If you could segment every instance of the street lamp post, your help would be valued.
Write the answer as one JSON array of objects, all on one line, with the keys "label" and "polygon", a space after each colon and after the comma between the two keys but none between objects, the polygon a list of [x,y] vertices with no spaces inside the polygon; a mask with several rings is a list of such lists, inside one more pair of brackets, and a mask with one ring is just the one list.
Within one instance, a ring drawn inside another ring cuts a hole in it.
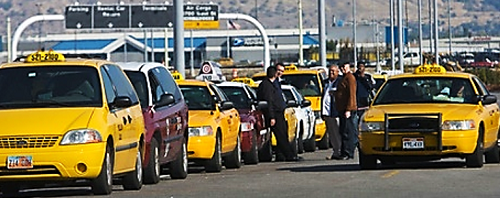
[{"label": "street lamp post", "polygon": [[302,13],[302,0],[298,0],[298,16],[299,22],[298,20],[299,38],[299,65],[303,65],[304,64],[303,51],[303,35],[302,30],[303,32],[303,27],[302,22],[303,24]]},{"label": "street lamp post", "polygon": [[354,51],[354,68],[357,69],[357,38],[356,40],[357,35],[356,28],[357,24],[356,21],[357,17],[356,8],[356,0],[353,0],[353,39],[354,47],[353,45]]}]

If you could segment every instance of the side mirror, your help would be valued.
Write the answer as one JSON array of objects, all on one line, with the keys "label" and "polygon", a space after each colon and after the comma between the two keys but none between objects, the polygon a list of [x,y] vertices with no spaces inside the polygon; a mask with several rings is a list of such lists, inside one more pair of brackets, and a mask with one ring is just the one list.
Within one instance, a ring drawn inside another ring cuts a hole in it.
[{"label": "side mirror", "polygon": [[485,105],[492,104],[497,102],[497,97],[493,95],[487,95],[482,98],[482,103]]},{"label": "side mirror", "polygon": [[221,110],[228,110],[232,108],[234,108],[234,104],[232,102],[228,101],[223,101],[225,102],[222,102],[221,106]]},{"label": "side mirror", "polygon": [[294,100],[288,100],[286,104],[288,108],[289,107],[298,107],[299,106],[297,102]]},{"label": "side mirror", "polygon": [[305,99],[302,103],[302,107],[307,107],[311,106],[311,101],[307,99]]},{"label": "side mirror", "polygon": [[163,94],[160,96],[160,100],[154,105],[159,106],[161,106],[159,107],[169,105],[175,102],[174,96],[172,94],[166,93],[167,94]]},{"label": "side mirror", "polygon": [[113,107],[120,108],[130,107],[132,104],[132,103],[131,99],[127,96],[118,96],[118,98],[117,96],[113,102]]},{"label": "side mirror", "polygon": [[267,101],[258,101],[257,104],[257,108],[258,110],[262,110],[268,108],[268,104]]}]

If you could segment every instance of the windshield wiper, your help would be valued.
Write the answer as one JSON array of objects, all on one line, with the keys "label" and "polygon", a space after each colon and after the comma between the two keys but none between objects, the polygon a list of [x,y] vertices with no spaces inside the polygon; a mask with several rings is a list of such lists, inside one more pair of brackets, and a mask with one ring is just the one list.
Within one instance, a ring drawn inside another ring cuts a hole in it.
[{"label": "windshield wiper", "polygon": [[41,99],[43,100],[38,100],[34,101],[33,105],[36,106],[44,107],[47,106],[47,107],[52,106],[57,106],[68,107],[73,106],[73,105],[66,103],[58,101],[51,99]]}]

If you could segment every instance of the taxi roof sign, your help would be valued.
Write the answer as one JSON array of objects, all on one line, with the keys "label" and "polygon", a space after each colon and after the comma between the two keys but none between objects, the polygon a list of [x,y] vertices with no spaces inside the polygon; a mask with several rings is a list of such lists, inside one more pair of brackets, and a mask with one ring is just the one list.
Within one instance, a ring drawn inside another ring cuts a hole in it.
[{"label": "taxi roof sign", "polygon": [[65,61],[65,58],[63,54],[51,50],[47,52],[45,51],[38,51],[27,56],[27,57],[25,60],[25,62],[29,63],[46,62],[60,62]]},{"label": "taxi roof sign", "polygon": [[287,66],[283,69],[286,71],[295,71],[299,69],[294,65],[293,64],[289,66]]},{"label": "taxi roof sign", "polygon": [[177,71],[173,71],[171,74],[175,81],[179,81],[184,80],[183,76]]},{"label": "taxi roof sign", "polygon": [[427,64],[426,65],[422,65],[416,68],[414,72],[414,74],[442,74],[446,73],[446,69],[442,66],[435,64],[431,65]]},{"label": "taxi roof sign", "polygon": [[252,85],[256,83],[253,80],[253,79],[246,77],[237,77],[239,78],[235,78],[230,81],[233,82],[238,82],[243,83],[248,85]]}]

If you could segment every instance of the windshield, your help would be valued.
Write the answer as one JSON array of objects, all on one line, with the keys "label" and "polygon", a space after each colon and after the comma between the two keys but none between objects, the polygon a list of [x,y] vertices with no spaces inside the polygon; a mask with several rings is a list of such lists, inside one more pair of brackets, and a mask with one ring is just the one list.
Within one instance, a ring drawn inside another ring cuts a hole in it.
[{"label": "windshield", "polygon": [[43,67],[23,67],[0,69],[0,99],[0,108],[4,109],[17,108],[32,108],[55,107],[98,107],[102,106],[102,99],[101,88],[98,73],[95,68],[82,66],[47,66]]},{"label": "windshield", "polygon": [[386,104],[409,103],[466,103],[473,104],[474,103],[475,94],[471,83],[469,79],[463,78],[430,77],[429,77],[423,78],[405,78],[389,80],[381,89],[379,93],[376,97],[373,105]]},{"label": "windshield", "polygon": [[207,87],[197,86],[180,86],[180,88],[184,96],[186,102],[188,106],[189,110],[215,110],[215,102],[209,91]]},{"label": "windshield", "polygon": [[251,104],[252,104],[250,99],[243,88],[244,87],[222,87],[221,85],[220,89],[222,89],[229,99],[234,105],[236,109],[251,109]]},{"label": "windshield", "polygon": [[[319,83],[321,82],[321,78],[319,80],[316,74],[287,74],[285,73],[281,78],[281,84],[288,84],[293,86],[296,87],[299,92],[300,93],[304,96],[321,96],[321,91]],[[254,77],[253,80],[256,81],[260,81],[266,78],[263,76],[261,77]]]},{"label": "windshield", "polygon": [[149,95],[148,91],[146,78],[144,74],[142,72],[132,71],[125,71],[125,72],[127,76],[130,80],[134,87],[138,95],[140,102],[142,108],[146,108],[148,106],[149,102]]}]

